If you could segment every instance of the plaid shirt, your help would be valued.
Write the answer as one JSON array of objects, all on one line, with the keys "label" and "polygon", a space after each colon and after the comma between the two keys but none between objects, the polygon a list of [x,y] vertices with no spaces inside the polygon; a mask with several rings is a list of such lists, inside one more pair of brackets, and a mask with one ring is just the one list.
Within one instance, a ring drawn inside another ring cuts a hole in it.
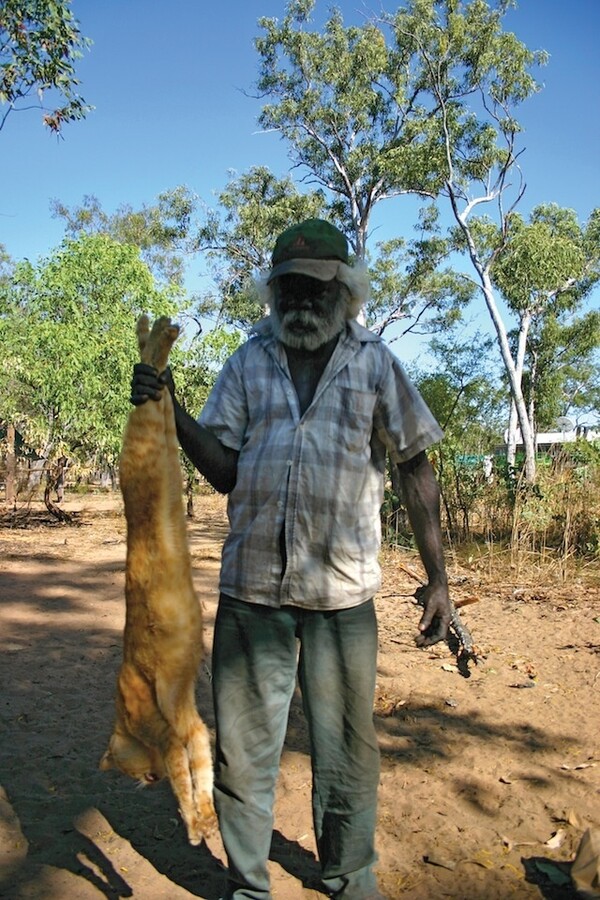
[{"label": "plaid shirt", "polygon": [[[353,321],[348,322],[307,410],[302,417],[284,348],[272,335],[268,318],[255,327],[253,335],[226,363],[200,416],[200,422],[218,437],[223,444],[240,452],[236,484],[228,499],[230,531],[223,548],[220,591],[239,600],[276,607],[285,604],[316,610],[340,609],[355,606],[372,597],[379,588],[380,509],[383,498],[386,447],[396,462],[408,460],[443,436],[441,429],[397,360],[381,339]],[[286,565],[283,574],[280,535],[285,530]]]}]

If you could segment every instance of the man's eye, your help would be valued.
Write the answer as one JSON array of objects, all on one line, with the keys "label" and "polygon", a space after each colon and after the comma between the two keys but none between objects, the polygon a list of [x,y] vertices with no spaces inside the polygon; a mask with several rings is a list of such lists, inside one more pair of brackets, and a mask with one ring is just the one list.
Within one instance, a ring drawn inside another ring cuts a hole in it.
[{"label": "man's eye", "polygon": [[299,287],[297,293],[303,294],[305,296],[312,299],[316,299],[320,297],[327,292],[327,284],[311,284]]}]

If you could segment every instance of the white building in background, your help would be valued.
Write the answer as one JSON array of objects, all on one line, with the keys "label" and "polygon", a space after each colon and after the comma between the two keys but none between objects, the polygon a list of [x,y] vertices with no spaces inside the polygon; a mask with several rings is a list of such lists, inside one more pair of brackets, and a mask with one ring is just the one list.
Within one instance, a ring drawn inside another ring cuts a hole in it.
[{"label": "white building in background", "polygon": [[[600,432],[589,426],[576,426],[568,417],[560,417],[557,421],[557,426],[558,430],[550,432],[538,432],[536,435],[536,447],[546,447],[555,444],[572,443],[579,439],[591,441],[600,440]],[[516,430],[517,447],[523,444],[520,430]],[[508,443],[508,428],[504,434],[504,441]]]}]

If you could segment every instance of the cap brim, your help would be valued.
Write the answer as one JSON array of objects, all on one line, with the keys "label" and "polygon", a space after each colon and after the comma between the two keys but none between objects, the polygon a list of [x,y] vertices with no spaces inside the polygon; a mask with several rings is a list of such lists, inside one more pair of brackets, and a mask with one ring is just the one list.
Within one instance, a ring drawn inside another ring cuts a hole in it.
[{"label": "cap brim", "polygon": [[298,258],[284,261],[274,266],[268,274],[267,285],[275,278],[283,275],[292,273],[305,275],[323,281],[330,281],[337,276],[340,260],[321,260]]}]

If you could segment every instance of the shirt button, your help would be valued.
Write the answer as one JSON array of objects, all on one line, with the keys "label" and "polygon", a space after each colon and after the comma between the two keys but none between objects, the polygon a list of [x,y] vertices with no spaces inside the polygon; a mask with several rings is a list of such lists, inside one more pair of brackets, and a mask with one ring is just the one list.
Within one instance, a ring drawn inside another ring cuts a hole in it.
[{"label": "shirt button", "polygon": [[282,509],[284,505],[282,501],[278,501],[277,504],[278,508]]},{"label": "shirt button", "polygon": [[294,462],[290,459],[287,460],[287,465],[290,466],[292,466],[292,462]]}]

